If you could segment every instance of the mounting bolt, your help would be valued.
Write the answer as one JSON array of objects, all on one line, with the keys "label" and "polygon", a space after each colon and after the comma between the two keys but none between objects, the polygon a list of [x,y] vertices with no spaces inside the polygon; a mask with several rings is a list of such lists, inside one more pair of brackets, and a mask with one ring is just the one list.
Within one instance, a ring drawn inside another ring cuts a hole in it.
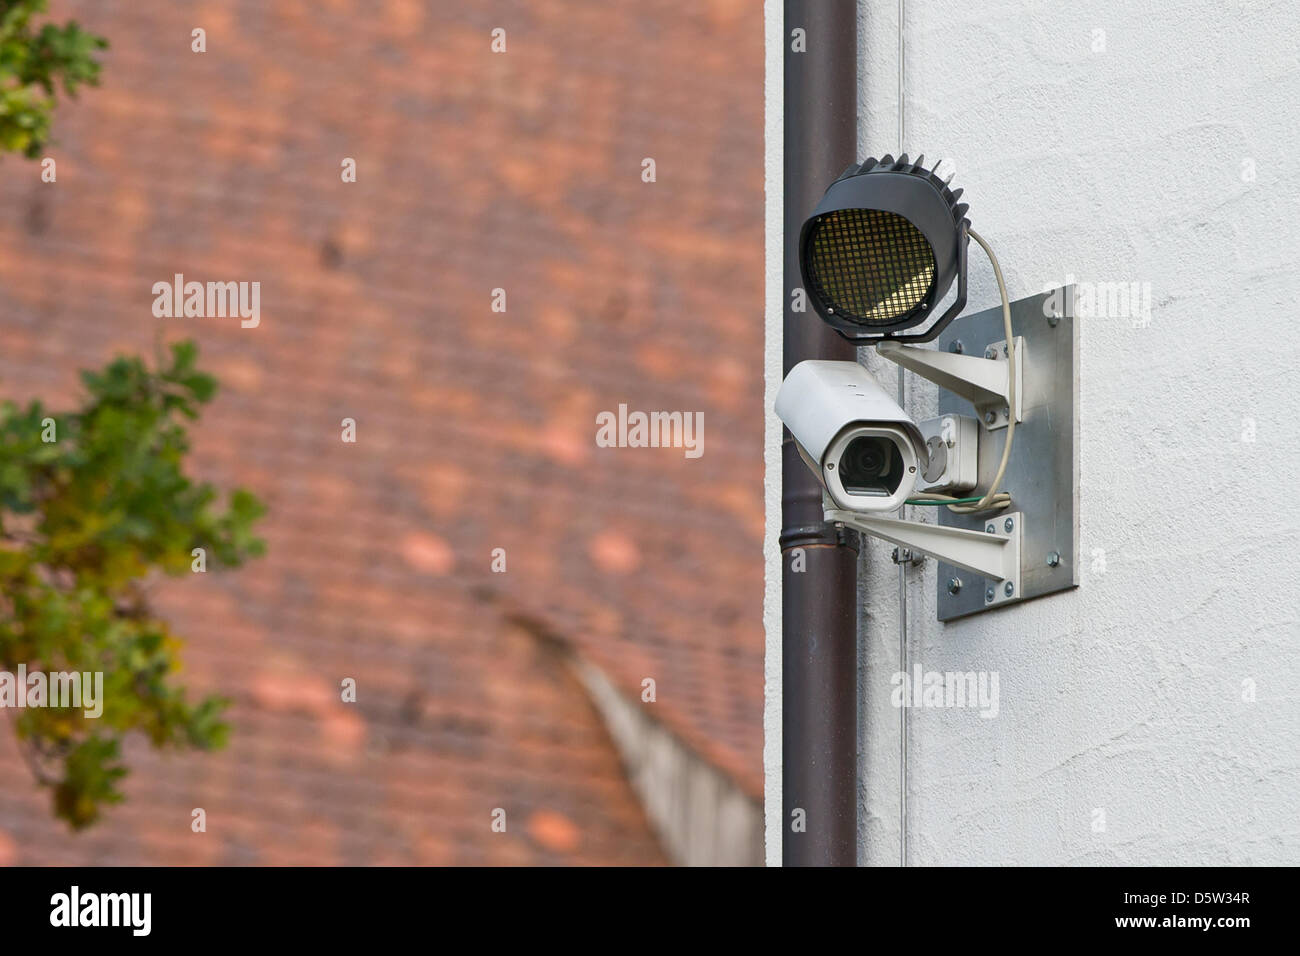
[{"label": "mounting bolt", "polygon": [[991,426],[996,420],[996,414],[992,411],[987,411],[984,416],[984,420],[986,424]]},{"label": "mounting bolt", "polygon": [[950,595],[955,595],[961,591],[963,585],[960,578],[955,577],[950,579],[947,586],[947,590]]},{"label": "mounting bolt", "polygon": [[918,552],[914,552],[908,548],[901,548],[895,547],[892,553],[892,560],[897,565],[907,563],[913,566],[920,566],[924,561],[924,555]]},{"label": "mounting bolt", "polygon": [[1014,584],[1010,581],[1006,581],[1004,588],[1004,593],[1008,598],[1012,596],[1014,592]]},{"label": "mounting bolt", "polygon": [[995,526],[990,522],[986,527],[986,533],[991,533],[989,534],[995,533]]},{"label": "mounting bolt", "polygon": [[1013,530],[1014,526],[1014,522],[1012,518],[1008,517],[1004,523],[1004,529],[1008,534]]},{"label": "mounting bolt", "polygon": [[964,351],[964,346],[961,340],[959,339],[952,342],[949,347],[949,351],[956,354],[962,354]]},{"label": "mounting bolt", "polygon": [[1057,567],[1060,563],[1060,554],[1056,551],[1052,551],[1047,554],[1046,562],[1049,567]]},{"label": "mounting bolt", "polygon": [[985,597],[986,603],[994,601],[995,596],[995,592],[993,587],[989,587],[986,591]]},{"label": "mounting bolt", "polygon": [[1054,309],[1046,316],[1050,327],[1056,327],[1059,323],[1061,317],[1059,311]]},{"label": "mounting bolt", "polygon": [[991,346],[986,348],[984,357],[987,359],[991,359],[995,358],[996,354],[996,349]]}]

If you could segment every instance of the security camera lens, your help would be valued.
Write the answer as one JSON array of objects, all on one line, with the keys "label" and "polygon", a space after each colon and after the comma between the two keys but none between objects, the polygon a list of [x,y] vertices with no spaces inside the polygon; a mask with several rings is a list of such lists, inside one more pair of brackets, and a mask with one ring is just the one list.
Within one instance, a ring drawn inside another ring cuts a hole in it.
[{"label": "security camera lens", "polygon": [[874,436],[862,436],[852,440],[842,453],[840,464],[840,480],[846,492],[850,494],[885,497],[892,495],[900,485],[903,473],[902,455],[896,443],[887,438]]},{"label": "security camera lens", "polygon": [[850,445],[846,457],[850,460],[846,463],[853,474],[868,477],[877,477],[885,468],[888,461],[888,449],[884,446],[893,444],[882,439],[859,439]]}]

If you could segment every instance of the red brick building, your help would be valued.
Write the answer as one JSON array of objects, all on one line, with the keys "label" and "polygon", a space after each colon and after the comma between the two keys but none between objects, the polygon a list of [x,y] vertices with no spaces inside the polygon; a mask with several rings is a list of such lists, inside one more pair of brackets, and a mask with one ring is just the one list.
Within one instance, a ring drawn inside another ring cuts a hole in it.
[{"label": "red brick building", "polygon": [[[620,864],[760,860],[753,838],[762,779],[762,22],[754,1],[580,3],[576,0],[209,2],[53,2],[51,12],[109,37],[102,86],[57,109],[51,146],[58,182],[42,183],[39,163],[5,155],[0,230],[0,397],[72,402],[79,368],[101,366],[117,351],[152,354],[157,339],[194,338],[223,389],[198,427],[191,471],[222,486],[247,485],[267,503],[267,556],[238,572],[158,582],[156,601],[186,638],[184,682],[232,697],[233,742],[218,754],[157,754],[136,741],[125,803],[86,833],[69,834],[23,766],[10,731],[0,734],[0,862],[118,864]],[[260,282],[260,324],[217,318],[155,319],[151,286],[180,272],[190,280]],[[628,408],[704,413],[703,450],[596,447],[596,414]],[[730,849],[698,850],[719,803],[730,805]],[[357,703],[340,702],[340,680],[357,680]],[[206,809],[207,833],[190,832],[193,807]],[[342,419],[356,420],[356,444],[340,441]],[[192,29],[205,30],[206,53],[191,52]],[[506,833],[491,830],[494,809],[506,810]],[[505,549],[506,573],[490,569],[495,548]],[[655,702],[641,703],[644,680],[654,680]],[[689,799],[663,795],[691,780]]]}]

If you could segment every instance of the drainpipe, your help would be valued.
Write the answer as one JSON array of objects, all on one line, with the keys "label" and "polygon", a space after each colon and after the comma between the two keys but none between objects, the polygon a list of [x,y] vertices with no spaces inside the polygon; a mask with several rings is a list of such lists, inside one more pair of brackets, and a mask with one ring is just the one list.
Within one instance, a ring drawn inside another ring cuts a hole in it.
[{"label": "drainpipe", "polygon": [[[856,598],[857,534],[823,522],[821,486],[800,457],[787,429],[782,445],[783,745],[783,864],[787,866],[852,866],[857,864],[857,685]],[[784,0],[784,278],[783,359],[785,373],[804,359],[855,360],[855,349],[809,311],[793,312],[791,291],[801,285],[797,247],[800,226],[832,180],[857,156],[857,0]],[[792,52],[791,33],[796,27],[805,30],[806,52]],[[803,572],[796,571],[796,549],[802,552]],[[802,810],[803,833],[792,827]]]}]

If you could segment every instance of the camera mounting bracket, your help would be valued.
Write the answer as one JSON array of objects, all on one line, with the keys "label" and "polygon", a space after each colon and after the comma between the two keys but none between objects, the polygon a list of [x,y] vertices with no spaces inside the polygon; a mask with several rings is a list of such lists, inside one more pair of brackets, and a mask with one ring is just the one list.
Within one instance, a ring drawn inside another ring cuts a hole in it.
[{"label": "camera mounting bracket", "polygon": [[964,583],[959,576],[954,576],[941,583],[955,593],[968,586],[980,593],[983,606],[991,607],[1019,599],[1021,587],[1021,554],[1024,531],[1024,517],[1020,512],[999,514],[986,519],[984,531],[943,526],[877,516],[827,507],[824,512],[825,520],[846,526],[916,552],[924,553],[976,577]]},{"label": "camera mounting bracket", "polygon": [[[990,430],[1006,427],[1011,409],[1009,399],[1011,370],[1007,361],[1006,343],[1005,339],[987,346],[983,357],[886,341],[876,344],[877,354],[969,401],[975,409],[981,422]],[[1014,369],[1016,389],[1015,420],[1018,424],[1023,421],[1024,374],[1026,346],[1024,337],[1017,335]]]}]

